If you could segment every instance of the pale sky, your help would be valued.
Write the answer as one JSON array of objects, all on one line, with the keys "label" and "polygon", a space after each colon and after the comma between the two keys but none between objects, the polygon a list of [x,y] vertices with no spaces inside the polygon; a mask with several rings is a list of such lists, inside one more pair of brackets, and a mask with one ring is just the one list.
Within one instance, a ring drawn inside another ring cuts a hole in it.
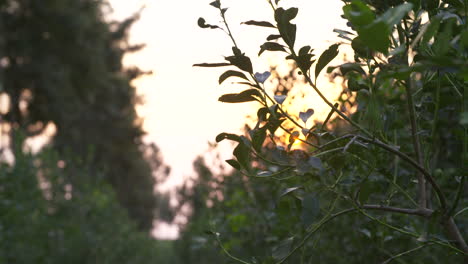
[{"label": "pale sky", "polygon": [[[196,156],[207,151],[209,142],[214,142],[214,138],[221,132],[238,132],[245,122],[245,115],[255,113],[255,104],[224,104],[217,101],[221,94],[239,91],[246,87],[218,86],[218,76],[228,68],[193,68],[192,64],[206,62],[223,62],[223,56],[231,55],[231,41],[222,31],[202,29],[197,26],[198,17],[204,17],[208,23],[215,24],[220,21],[218,10],[208,4],[213,0],[189,0],[169,1],[147,0],[109,0],[114,10],[114,17],[120,19],[131,15],[145,5],[141,18],[131,30],[130,42],[148,44],[144,50],[125,58],[125,65],[136,65],[145,70],[154,71],[153,75],[135,81],[139,94],[144,96],[145,105],[138,109],[139,114],[145,119],[144,128],[148,132],[147,140],[154,142],[160,147],[165,161],[172,169],[169,180],[157,189],[167,191],[182,183],[187,176],[193,175],[192,163]],[[297,47],[308,45],[312,46],[317,56],[330,45],[340,40],[332,32],[334,28],[346,28],[341,18],[341,0],[281,0],[283,7],[300,7],[298,17],[294,20],[298,25]],[[266,0],[222,0],[223,7],[229,8],[226,14],[232,31],[240,48],[254,61],[254,71],[263,72],[269,69],[268,51],[258,59],[259,47],[270,33],[274,33],[272,29],[243,25],[239,23],[250,20],[263,20],[274,22],[271,10]],[[317,99],[314,93],[298,108],[297,112],[313,106],[318,117],[322,113],[328,113],[329,109]],[[329,98],[333,100],[341,90],[323,80],[321,84]],[[169,227],[156,229],[156,236],[163,238],[171,238],[177,234],[177,230]],[[231,158],[231,145],[227,144],[220,144],[222,157],[226,159]],[[283,58],[284,54],[279,54],[275,57]]]}]

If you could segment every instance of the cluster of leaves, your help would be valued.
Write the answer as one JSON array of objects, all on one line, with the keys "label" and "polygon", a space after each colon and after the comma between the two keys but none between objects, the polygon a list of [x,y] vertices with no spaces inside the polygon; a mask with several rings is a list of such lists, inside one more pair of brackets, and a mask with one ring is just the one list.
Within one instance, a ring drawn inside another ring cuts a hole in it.
[{"label": "cluster of leaves", "polygon": [[[276,23],[251,20],[243,24],[277,29],[260,48],[259,56],[265,51],[286,52],[285,60],[293,60],[306,82],[330,106],[330,113],[325,121],[309,128],[304,125],[313,113],[312,109],[300,113],[298,118],[290,116],[283,107],[284,95],[268,95],[263,85],[269,73],[254,73],[250,60],[238,47],[226,21],[226,11],[218,0],[210,4],[220,10],[224,24],[206,28],[224,30],[233,41],[233,56],[226,57],[227,62],[195,64],[201,67],[237,67],[221,75],[220,83],[230,77],[237,77],[252,88],[241,92],[220,97],[221,102],[234,103],[257,101],[259,105],[257,125],[245,135],[221,133],[215,141],[230,140],[237,144],[233,152],[235,159],[226,161],[239,172],[231,176],[238,177],[246,194],[243,202],[226,214],[215,211],[228,206],[219,205],[212,208],[211,216],[221,223],[211,228],[222,249],[231,259],[241,263],[310,263],[318,261],[341,263],[346,255],[346,263],[387,262],[413,254],[412,263],[435,263],[462,261],[468,250],[465,240],[467,221],[462,216],[466,209],[466,186],[467,142],[466,101],[468,49],[466,38],[468,31],[467,17],[468,3],[464,1],[353,1],[344,1],[343,14],[352,30],[335,30],[354,51],[354,61],[327,70],[345,78],[347,99],[332,102],[322,94],[316,81],[322,71],[338,54],[339,44],[333,44],[315,60],[312,48],[308,45],[295,50],[297,26],[291,22],[297,15],[299,9],[279,7],[278,2],[269,1]],[[243,217],[254,220],[234,228],[226,228],[224,223],[247,207],[250,201],[258,210]],[[231,192],[242,187],[225,181],[224,204],[237,200]],[[279,128],[291,135],[286,149],[275,136]],[[341,110],[351,97],[358,104],[357,112],[351,114]],[[263,244],[258,244],[255,238],[242,240],[242,234],[257,234],[257,228],[263,231]],[[305,136],[304,149],[293,149],[292,144],[301,133]],[[283,127],[286,122],[296,126],[293,130]],[[331,252],[329,248],[339,248],[341,253]],[[264,220],[256,218],[255,214],[265,216]],[[255,247],[253,255],[247,251]],[[231,246],[234,240],[239,247]],[[336,126],[344,122],[346,127]]]},{"label": "cluster of leaves", "polygon": [[[20,141],[14,151],[16,160],[14,164],[0,163],[0,234],[0,263],[112,263],[176,263],[169,260],[170,248],[162,249],[161,244],[144,232],[139,231],[135,222],[130,219],[125,209],[119,205],[112,187],[104,181],[102,175],[95,175],[76,159],[65,159],[55,151],[48,149],[36,155],[24,154],[21,149]],[[81,168],[82,177],[74,180],[69,176],[76,173],[76,167]]]},{"label": "cluster of leaves", "polygon": [[[156,147],[145,145],[142,141],[143,131],[134,107],[139,101],[134,88],[130,84],[131,80],[144,73],[137,68],[123,68],[122,59],[125,53],[140,50],[141,45],[130,45],[126,42],[128,30],[139,15],[135,15],[121,22],[108,23],[104,17],[108,3],[104,0],[86,0],[82,1],[66,0],[39,1],[33,0],[20,1],[16,0],[0,1],[0,96],[9,100],[0,114],[0,118],[3,125],[21,130],[29,137],[42,134],[47,126],[51,124],[55,125],[56,131],[51,140],[54,148],[61,153],[69,153],[83,160],[89,160],[89,165],[97,172],[104,173],[106,179],[115,189],[119,202],[125,207],[141,229],[147,231],[151,229],[158,203],[158,197],[154,194],[155,179],[153,169],[159,176],[167,175],[168,169],[164,165]],[[87,159],[91,152],[94,159]],[[151,164],[146,158],[152,158]]]}]

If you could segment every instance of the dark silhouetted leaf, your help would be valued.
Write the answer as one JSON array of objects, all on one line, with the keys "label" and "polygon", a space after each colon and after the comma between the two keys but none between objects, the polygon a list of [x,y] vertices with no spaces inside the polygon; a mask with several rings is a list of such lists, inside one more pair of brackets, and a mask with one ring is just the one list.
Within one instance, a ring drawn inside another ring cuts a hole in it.
[{"label": "dark silhouetted leaf", "polygon": [[268,41],[275,40],[281,38],[281,35],[273,34],[272,34],[268,36],[267,39]]},{"label": "dark silhouetted leaf", "polygon": [[305,46],[303,47],[299,50],[298,55],[300,56],[308,54],[311,50],[311,47],[309,46]]},{"label": "dark silhouetted leaf", "polygon": [[276,28],[272,23],[265,21],[258,21],[251,20],[241,23],[242,24],[258,26],[265,27]]},{"label": "dark silhouetted leaf", "polygon": [[229,66],[232,64],[226,63],[202,63],[198,64],[195,64],[192,66],[197,67],[218,67]]},{"label": "dark silhouetted leaf", "polygon": [[257,111],[257,115],[259,122],[263,122],[264,121],[267,119],[267,116],[269,112],[268,108],[264,107],[261,108]]},{"label": "dark silhouetted leaf", "polygon": [[313,167],[313,168],[317,170],[321,170],[323,169],[323,165],[321,159],[317,157],[312,157],[314,156],[310,157],[309,156],[308,164]]},{"label": "dark silhouetted leaf", "polygon": [[250,73],[253,74],[253,69],[252,64],[250,58],[246,56],[243,54],[237,54],[237,55],[226,57],[225,59],[235,66],[242,70]]},{"label": "dark silhouetted leaf", "polygon": [[253,101],[258,101],[257,97],[261,97],[261,96],[260,92],[256,89],[249,89],[237,94],[228,94],[222,95],[219,99],[219,101],[227,103],[239,103]]},{"label": "dark silhouetted leaf", "polygon": [[220,0],[217,0],[212,2],[211,1],[210,5],[216,8],[220,8],[221,5]]},{"label": "dark silhouetted leaf", "polygon": [[363,27],[369,25],[374,21],[375,17],[375,15],[371,9],[366,4],[361,1],[353,1],[352,3],[343,7],[344,16],[351,22],[353,27]]},{"label": "dark silhouetted leaf", "polygon": [[233,154],[236,158],[238,162],[242,168],[247,169],[249,168],[250,158],[250,148],[245,144],[241,141],[234,150],[233,153]]},{"label": "dark silhouetted leaf", "polygon": [[365,45],[372,49],[386,54],[390,45],[390,30],[388,26],[385,22],[381,21],[376,21],[370,25],[362,28],[359,32],[359,36],[362,40]]},{"label": "dark silhouetted leaf", "polygon": [[227,78],[234,77],[238,77],[243,79],[248,80],[247,76],[243,73],[238,71],[230,70],[229,70],[225,72],[219,77],[219,84],[222,84]]},{"label": "dark silhouetted leaf", "polygon": [[360,185],[359,194],[359,202],[362,204],[366,203],[369,197],[372,193],[376,191],[371,181],[366,181]]},{"label": "dark silhouetted leaf", "polygon": [[318,61],[315,67],[315,79],[317,79],[320,73],[325,66],[329,63],[337,56],[339,52],[338,50],[339,44],[332,44],[328,49],[323,52]]},{"label": "dark silhouetted leaf", "polygon": [[216,138],[216,142],[218,142],[218,143],[225,139],[232,140],[232,141],[241,142],[241,138],[237,135],[229,133],[220,133]]},{"label": "dark silhouetted leaf", "polygon": [[347,72],[351,72],[353,71],[358,73],[362,75],[364,75],[366,74],[364,70],[363,69],[360,64],[354,63],[346,63],[341,65],[340,66],[340,70],[342,75],[344,76],[349,73]]},{"label": "dark silhouetted leaf", "polygon": [[278,29],[283,39],[289,47],[293,48],[295,43],[297,27],[294,24],[290,23],[290,19],[291,21],[297,15],[298,9],[296,8],[291,8],[287,10],[284,10],[283,8],[279,8],[275,10],[275,20],[277,21],[278,25]]},{"label": "dark silhouetted leaf", "polygon": [[252,141],[252,145],[254,149],[258,152],[260,152],[266,137],[266,127],[261,128],[255,129],[250,131],[250,133]]},{"label": "dark silhouetted leaf", "polygon": [[231,160],[226,160],[227,163],[231,166],[237,170],[240,170],[241,168],[240,163],[233,159],[229,159]]},{"label": "dark silhouetted leaf", "polygon": [[260,48],[261,48],[258,54],[259,57],[265,50],[272,51],[286,51],[284,47],[280,44],[275,42],[267,42],[260,46]]}]

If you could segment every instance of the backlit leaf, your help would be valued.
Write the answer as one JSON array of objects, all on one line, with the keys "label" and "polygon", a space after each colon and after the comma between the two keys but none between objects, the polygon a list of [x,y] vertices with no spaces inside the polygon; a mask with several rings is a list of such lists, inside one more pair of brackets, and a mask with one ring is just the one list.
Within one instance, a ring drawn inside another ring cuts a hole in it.
[{"label": "backlit leaf", "polygon": [[339,52],[338,50],[339,44],[332,44],[328,49],[323,52],[318,61],[315,67],[315,79],[317,79],[320,73],[325,66],[337,56]]},{"label": "backlit leaf", "polygon": [[240,142],[241,140],[239,136],[234,134],[228,133],[220,133],[216,138],[216,142],[218,142],[218,143],[225,139],[231,140],[233,141]]},{"label": "backlit leaf", "polygon": [[246,56],[243,54],[239,54],[237,55],[231,56],[224,58],[228,61],[233,65],[244,71],[251,73],[253,73],[253,69],[252,64],[250,58]]},{"label": "backlit leaf", "polygon": [[229,103],[238,103],[254,101],[258,101],[257,97],[261,97],[261,96],[260,92],[256,89],[249,89],[237,94],[226,94],[221,96],[218,100],[222,102]]},{"label": "backlit leaf", "polygon": [[248,21],[240,23],[242,24],[251,25],[265,27],[276,28],[272,23],[265,21],[258,21],[250,20]]},{"label": "backlit leaf", "polygon": [[248,80],[247,76],[243,73],[238,71],[230,70],[229,70],[225,72],[219,77],[219,84],[222,84],[227,78],[234,77],[238,77],[243,79]]},{"label": "backlit leaf", "polygon": [[260,46],[260,50],[258,54],[259,57],[263,52],[267,50],[270,51],[286,51],[284,47],[280,44],[275,42],[267,42]]},{"label": "backlit leaf", "polygon": [[299,113],[299,117],[305,124],[309,118],[314,114],[314,110],[313,109],[309,109],[305,112],[301,112]]},{"label": "backlit leaf", "polygon": [[245,169],[248,169],[250,164],[250,149],[247,145],[242,142],[240,142],[235,149],[234,148],[233,154],[236,158],[241,167]]},{"label": "backlit leaf", "polygon": [[254,76],[256,80],[260,83],[264,83],[271,75],[271,73],[267,71],[266,71],[262,73],[255,73]]},{"label": "backlit leaf", "polygon": [[226,63],[202,63],[198,64],[195,64],[192,66],[197,67],[218,67],[229,66],[232,64]]},{"label": "backlit leaf", "polygon": [[274,99],[278,104],[282,104],[285,100],[287,97],[286,95],[276,95],[275,94]]}]

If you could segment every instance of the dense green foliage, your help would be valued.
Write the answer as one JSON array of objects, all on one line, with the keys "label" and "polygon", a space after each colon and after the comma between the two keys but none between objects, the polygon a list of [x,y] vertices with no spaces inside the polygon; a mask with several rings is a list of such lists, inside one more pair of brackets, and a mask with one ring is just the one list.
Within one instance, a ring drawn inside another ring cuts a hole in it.
[{"label": "dense green foliage", "polygon": [[[139,229],[150,230],[156,211],[158,201],[154,191],[155,180],[152,169],[160,169],[156,172],[162,175],[167,173],[155,148],[143,144],[141,122],[136,115],[135,106],[138,102],[134,87],[129,84],[131,80],[143,73],[138,68],[126,69],[122,67],[122,57],[127,52],[139,50],[141,46],[129,46],[126,41],[128,29],[137,18],[137,15],[120,23],[106,23],[104,10],[109,9],[105,0],[58,0],[46,1],[28,0],[24,1],[9,0],[0,2],[0,93],[9,97],[9,106],[7,112],[1,114],[2,123],[26,133],[28,137],[42,133],[48,124],[55,124],[56,132],[52,140],[53,147],[62,154],[66,153],[83,160],[87,160],[91,172],[101,172],[106,180],[114,187],[119,201],[128,211],[131,218],[138,222]],[[147,153],[152,154],[153,165],[144,157]]]},{"label": "dense green foliage", "polygon": [[[107,22],[108,3],[103,0],[8,0],[0,2],[0,140],[0,237],[0,263],[172,263],[172,243],[156,241],[150,234],[154,220],[171,221],[172,214],[168,206],[168,198],[154,192],[156,181],[168,174],[169,168],[163,164],[158,147],[142,143],[143,130],[135,109],[140,100],[130,82],[143,73],[137,68],[126,69],[121,65],[124,53],[139,50],[142,46],[128,46],[127,33],[137,15],[122,22]],[[36,136],[46,139],[45,129],[52,126],[57,129],[47,145],[37,153],[29,153],[27,141]]]},{"label": "dense green foliage", "polygon": [[[241,51],[229,29],[226,17],[228,10],[217,0],[210,4],[219,10],[224,25],[210,25],[202,18],[197,22],[201,28],[223,29],[233,41],[233,54],[225,62],[195,64],[201,67],[233,67],[220,76],[220,83],[229,78],[241,78],[250,85],[250,89],[234,94],[222,95],[219,100],[228,103],[257,102],[259,106],[257,125],[244,135],[222,133],[215,139],[219,142],[226,139],[236,144],[233,154],[235,158],[226,162],[238,171],[232,175],[214,176],[200,161],[198,185],[193,193],[181,191],[190,197],[200,199],[192,203],[193,209],[181,246],[192,264],[214,260],[218,263],[378,263],[396,261],[403,263],[462,263],[468,253],[465,237],[468,225],[466,214],[468,199],[466,192],[467,139],[468,28],[467,17],[468,1],[358,1],[344,1],[343,16],[351,29],[336,29],[343,42],[332,45],[317,58],[310,46],[296,47],[296,25],[292,21],[300,10],[282,5],[280,0],[269,1],[276,22],[250,20],[244,24],[259,26],[271,31],[266,43],[260,46],[260,54],[267,51],[286,52],[286,59],[294,62],[301,77],[330,107],[330,116],[323,122],[307,128],[304,123],[313,115],[313,108],[296,114],[288,113],[283,103],[288,93],[269,94],[264,85],[270,73],[256,73],[249,57]],[[354,51],[354,61],[328,68],[328,73],[343,76],[346,81],[344,95],[334,102],[323,96],[316,78],[338,54],[340,45],[351,45]],[[302,140],[305,147],[299,149],[292,147],[294,140]],[[280,130],[290,138],[286,142],[279,140]],[[221,246],[216,255],[212,246],[217,243]],[[211,236],[202,234],[202,229],[209,231]],[[356,112],[347,111],[355,106]]]},{"label": "dense green foliage", "polygon": [[[50,150],[43,151],[41,155],[35,156],[23,153],[18,147],[15,152],[15,165],[0,164],[0,201],[1,205],[0,216],[0,263],[160,263],[172,263],[163,257],[169,258],[170,251],[161,247],[162,243],[156,241],[147,234],[138,230],[136,224],[128,216],[126,210],[119,205],[112,187],[103,180],[103,175],[94,175],[82,164],[74,164],[74,160],[67,160],[68,166],[64,168],[56,167],[59,161],[57,153]],[[80,174],[87,176],[76,181],[72,187],[67,182],[68,178],[78,172],[76,168],[81,168]]]}]

